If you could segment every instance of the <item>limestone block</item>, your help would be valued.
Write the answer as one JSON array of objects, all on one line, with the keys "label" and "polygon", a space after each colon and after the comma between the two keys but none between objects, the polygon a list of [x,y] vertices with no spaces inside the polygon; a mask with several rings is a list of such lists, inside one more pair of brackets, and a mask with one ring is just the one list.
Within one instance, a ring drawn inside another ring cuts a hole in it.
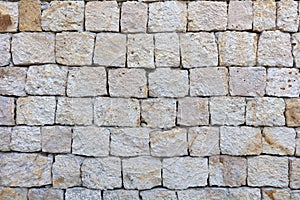
[{"label": "limestone block", "polygon": [[229,188],[229,199],[232,200],[241,200],[239,199],[248,200],[257,200],[261,199],[261,192],[259,188],[254,188],[243,187],[239,188]]},{"label": "limestone block", "polygon": [[292,52],[293,54],[295,66],[298,68],[300,67],[300,33],[296,33],[292,34],[292,48],[293,52]]},{"label": "limestone block", "polygon": [[65,200],[73,200],[90,199],[101,200],[101,191],[99,190],[93,190],[84,188],[76,187],[75,188],[71,188],[66,190],[65,196]]},{"label": "limestone block", "polygon": [[108,190],[103,192],[103,200],[140,200],[139,196],[139,192],[136,190]]},{"label": "limestone block", "polygon": [[63,200],[64,198],[64,192],[63,190],[48,188],[32,188],[34,189],[30,189],[28,193],[28,200],[40,200],[47,199]]},{"label": "limestone block", "polygon": [[263,189],[262,190],[262,198],[266,200],[276,200],[285,199],[289,199],[291,198],[290,195],[289,191],[285,189],[277,189],[269,188],[265,188]]},{"label": "limestone block", "polygon": [[41,26],[41,5],[40,1],[36,0],[21,0],[19,6],[19,27],[20,31],[42,31]]},{"label": "limestone block", "polygon": [[39,127],[20,126],[16,126],[12,128],[12,131],[10,145],[11,150],[15,151],[26,152],[36,152],[41,150],[41,138],[42,140],[41,132]]},{"label": "limestone block", "polygon": [[177,200],[177,196],[175,191],[163,189],[164,188],[154,188],[156,189],[142,191],[141,190],[140,195],[142,199],[143,200],[154,200],[152,199],[161,200],[165,200],[163,199],[172,200]]},{"label": "limestone block", "polygon": [[[27,200],[27,192],[28,190],[24,188],[14,188],[4,187],[0,187],[0,195],[1,199],[10,200],[17,200],[15,199],[22,200]],[[30,199],[28,200],[33,200],[31,199]]]},{"label": "limestone block", "polygon": [[0,66],[4,66],[9,65],[11,57],[10,52],[10,47],[11,49],[10,44],[11,36],[8,34],[0,34],[0,55],[1,53],[0,62]]},{"label": "limestone block", "polygon": [[278,2],[277,17],[277,25],[278,29],[279,29],[286,32],[297,32],[299,27],[299,23],[298,4],[300,2],[289,0],[285,0],[287,1],[282,1]]},{"label": "limestone block", "polygon": [[148,12],[148,5],[142,2],[126,1],[128,2],[123,2],[122,5],[121,12],[122,10],[121,17],[121,22],[120,20],[121,26],[121,31],[127,33],[142,32],[146,32],[147,28]]},{"label": "limestone block", "polygon": [[285,114],[287,126],[291,126],[292,127],[296,126],[300,126],[300,99],[287,99],[286,102],[286,107]]},{"label": "limestone block", "polygon": [[228,197],[228,192],[226,188],[213,188],[209,187],[211,188],[199,189],[193,189],[181,190],[177,191],[178,199],[179,200],[184,200],[188,199],[191,200],[208,199],[206,200],[213,199],[217,200],[220,199],[227,199]]},{"label": "limestone block", "polygon": [[14,98],[0,96],[0,125],[14,125],[15,123],[15,121],[14,116],[15,116],[14,112],[15,106],[14,102]]},{"label": "limestone block", "polygon": [[4,68],[0,68],[0,94],[3,95],[26,96],[24,95],[26,94],[24,90],[25,86],[26,76],[27,71],[25,68],[17,67],[2,67]]},{"label": "limestone block", "polygon": [[266,1],[260,0],[258,1],[253,2],[253,30],[255,31],[274,30],[276,27],[276,2],[273,0]]},{"label": "limestone block", "polygon": [[8,127],[0,127],[0,151],[10,151],[10,144],[11,140],[12,128]]},{"label": "limestone block", "polygon": [[252,1],[231,1],[229,2],[228,13],[228,29],[233,30],[251,30],[252,28],[253,16],[253,12]]},{"label": "limestone block", "polygon": [[1,3],[0,1],[0,10],[1,16],[0,14],[1,19],[0,32],[17,32],[18,28],[18,18],[19,20],[18,11],[18,2],[6,2],[2,1]]},{"label": "limestone block", "polygon": [[299,178],[300,174],[300,159],[298,158],[292,158],[289,160],[290,164],[290,169],[289,173],[290,179],[290,187],[293,189],[300,189],[300,182]]}]

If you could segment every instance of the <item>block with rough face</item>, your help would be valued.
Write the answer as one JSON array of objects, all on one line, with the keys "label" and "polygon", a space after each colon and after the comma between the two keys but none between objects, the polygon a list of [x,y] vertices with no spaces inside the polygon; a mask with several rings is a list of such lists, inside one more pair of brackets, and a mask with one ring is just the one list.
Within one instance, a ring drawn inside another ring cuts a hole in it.
[{"label": "block with rough face", "polygon": [[2,2],[4,1],[0,2],[1,23],[0,28],[0,32],[17,32],[18,28],[19,18],[18,13],[19,15],[19,8],[18,10],[19,4],[18,2]]},{"label": "block with rough face", "polygon": [[78,187],[74,187],[76,188],[70,188],[66,190],[65,194],[65,198],[66,200],[89,199],[87,198],[93,199],[97,199],[101,200],[101,191],[99,190],[94,190]]},{"label": "block with rough face", "polygon": [[1,96],[0,97],[0,125],[14,125],[15,123],[15,118],[14,109],[15,109],[14,98],[7,97]]},{"label": "block with rough face", "polygon": [[28,194],[28,199],[31,200],[41,200],[49,198],[49,199],[62,200],[64,199],[64,191],[59,189],[45,188],[31,188],[33,189],[29,189]]},{"label": "block with rough face", "polygon": [[25,96],[26,95],[25,90],[25,86],[27,69],[26,68],[16,67],[2,67],[4,68],[0,68],[0,94],[3,95],[23,96]]},{"label": "block with rough face", "polygon": [[0,62],[0,66],[4,66],[9,65],[11,58],[10,51],[10,47],[11,49],[10,44],[11,36],[8,34],[0,34],[0,55],[1,53]]},{"label": "block with rough face", "polygon": [[285,114],[287,126],[294,127],[300,126],[300,99],[287,99],[286,102],[286,107]]},{"label": "block with rough face", "polygon": [[297,32],[299,27],[299,15],[298,11],[299,3],[298,1],[288,0],[284,1],[279,1],[277,4],[277,25],[278,29],[279,29],[286,32]]},{"label": "block with rough face", "polygon": [[15,151],[26,152],[37,152],[41,150],[41,138],[42,140],[41,132],[39,127],[38,127],[18,126],[12,127],[12,131],[10,145],[11,150]]},{"label": "block with rough face", "polygon": [[146,32],[147,28],[148,12],[148,5],[142,2],[127,1],[129,2],[124,2],[122,5],[121,12],[122,10],[121,17],[121,31],[127,33],[142,32]]},{"label": "block with rough face", "polygon": [[11,140],[12,128],[10,127],[0,127],[0,151],[10,151],[10,144]]},{"label": "block with rough face", "polygon": [[274,0],[266,1],[261,0],[253,2],[253,30],[258,31],[270,30],[274,30],[276,27],[276,3]]},{"label": "block with rough face", "polygon": [[231,1],[229,2],[228,13],[228,29],[233,30],[251,30],[252,28],[253,16],[253,12],[252,1]]},{"label": "block with rough face", "polygon": [[121,190],[115,190],[103,191],[103,200],[140,200],[139,195],[139,194],[138,190],[125,190],[119,189]]}]

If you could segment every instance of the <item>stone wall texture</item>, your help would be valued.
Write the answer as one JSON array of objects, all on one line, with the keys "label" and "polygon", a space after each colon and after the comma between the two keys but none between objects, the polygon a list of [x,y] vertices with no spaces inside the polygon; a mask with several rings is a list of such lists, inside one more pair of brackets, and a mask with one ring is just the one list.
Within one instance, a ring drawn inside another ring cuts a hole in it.
[{"label": "stone wall texture", "polygon": [[0,200],[260,200],[300,200],[300,33],[299,24],[300,2],[291,0],[199,1],[150,0],[128,1],[96,1],[6,0],[0,2]]}]

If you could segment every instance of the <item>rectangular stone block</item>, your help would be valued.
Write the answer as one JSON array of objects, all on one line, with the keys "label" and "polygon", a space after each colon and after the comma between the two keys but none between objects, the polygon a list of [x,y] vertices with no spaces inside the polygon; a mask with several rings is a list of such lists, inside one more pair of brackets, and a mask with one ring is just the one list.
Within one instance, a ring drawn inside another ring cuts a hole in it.
[{"label": "rectangular stone block", "polygon": [[267,188],[263,188],[261,194],[262,192],[262,199],[268,200],[285,199],[290,199],[291,197],[290,198],[290,193],[289,193],[290,191],[286,189],[279,189]]},{"label": "rectangular stone block", "polygon": [[10,144],[11,140],[12,128],[8,127],[0,127],[0,151],[10,151]]},{"label": "rectangular stone block", "polygon": [[121,31],[127,33],[129,33],[146,32],[147,28],[148,14],[148,5],[145,3],[139,2],[135,2],[127,1],[129,2],[124,2],[122,3],[121,14],[121,22],[120,20],[121,26]]},{"label": "rectangular stone block", "polygon": [[291,40],[292,48],[292,52],[294,60],[295,67],[299,68],[300,66],[300,33],[295,33],[293,34],[292,35],[292,42]]},{"label": "rectangular stone block", "polygon": [[139,195],[139,191],[137,190],[125,190],[121,189],[119,190],[113,190],[103,191],[103,200],[140,200]]},{"label": "rectangular stone block", "polygon": [[17,2],[6,2],[2,1],[1,3],[0,1],[0,10],[1,16],[0,14],[1,19],[0,32],[17,32],[18,28],[18,22],[19,18],[18,13],[18,7],[19,3]]},{"label": "rectangular stone block", "polygon": [[1,96],[0,97],[0,125],[14,125],[15,123],[15,118],[14,109],[15,109],[14,98],[7,97]]},{"label": "rectangular stone block", "polygon": [[242,187],[240,188],[229,188],[229,199],[232,200],[241,200],[239,199],[248,200],[257,200],[261,199],[261,192],[259,188]]},{"label": "rectangular stone block", "polygon": [[42,31],[41,26],[41,5],[39,0],[21,0],[19,6],[19,27],[20,31]]},{"label": "rectangular stone block", "polygon": [[285,1],[281,1],[277,3],[277,28],[283,31],[288,32],[297,32],[299,27],[299,14],[298,12],[299,2],[291,0],[287,0]]},{"label": "rectangular stone block", "polygon": [[270,30],[274,30],[276,27],[276,4],[275,0],[263,1],[265,0],[259,0],[254,2],[253,3],[253,30],[258,31]]},{"label": "rectangular stone block", "polygon": [[[0,187],[0,196],[2,199],[9,200],[16,200],[14,199],[23,200],[27,200],[27,196],[28,190],[25,188],[14,188],[4,187]],[[31,200],[33,199],[28,199]]]},{"label": "rectangular stone block", "polygon": [[28,200],[43,200],[49,198],[49,199],[62,200],[64,199],[64,192],[63,190],[48,188],[31,188],[33,189],[29,189],[28,196]]},{"label": "rectangular stone block", "polygon": [[175,191],[169,190],[167,190],[163,188],[156,188],[154,189],[142,191],[140,193],[141,198],[142,196],[142,200],[162,199],[175,200],[177,200],[177,196]]},{"label": "rectangular stone block", "polygon": [[65,200],[71,200],[88,199],[88,198],[92,199],[96,199],[101,200],[101,191],[99,190],[94,190],[78,187],[74,187],[76,188],[71,188],[66,190],[65,195]]},{"label": "rectangular stone block", "polygon": [[229,2],[228,11],[228,29],[233,30],[251,30],[252,28],[253,16],[253,12],[252,1],[231,1]]},{"label": "rectangular stone block", "polygon": [[11,57],[10,50],[11,47],[10,46],[11,35],[7,34],[0,34],[0,55],[1,53],[0,62],[0,66],[4,66],[9,65]]},{"label": "rectangular stone block", "polygon": [[228,199],[228,190],[225,188],[214,188],[210,187],[210,188],[189,189],[185,190],[178,190],[177,192],[178,200],[187,200],[187,199],[191,200],[208,199],[206,200],[212,199],[210,200]]},{"label": "rectangular stone block", "polygon": [[11,150],[15,151],[26,152],[37,152],[41,150],[41,143],[42,137],[41,132],[39,127],[20,126],[16,126],[12,128],[12,131],[10,145]]},{"label": "rectangular stone block", "polygon": [[289,174],[290,178],[290,187],[293,189],[300,189],[300,178],[299,180],[300,172],[300,159],[298,158],[292,158],[289,160],[290,168]]},{"label": "rectangular stone block", "polygon": [[300,99],[287,99],[286,101],[286,105],[285,114],[287,126],[294,127],[300,126]]},{"label": "rectangular stone block", "polygon": [[27,71],[26,68],[16,67],[2,67],[4,68],[0,68],[0,94],[3,95],[23,96],[27,95],[26,94],[24,90],[25,86],[26,76]]}]

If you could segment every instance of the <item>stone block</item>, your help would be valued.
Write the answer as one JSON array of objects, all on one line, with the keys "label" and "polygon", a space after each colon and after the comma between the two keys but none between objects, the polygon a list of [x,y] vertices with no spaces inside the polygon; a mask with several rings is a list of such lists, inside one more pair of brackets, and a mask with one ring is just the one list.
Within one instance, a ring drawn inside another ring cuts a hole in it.
[{"label": "stone block", "polygon": [[24,90],[25,86],[26,76],[27,71],[26,68],[16,67],[2,67],[4,68],[0,68],[0,94],[3,95],[23,96],[27,95],[26,94]]},{"label": "stone block", "polygon": [[297,32],[299,27],[299,16],[298,9],[299,5],[298,4],[299,2],[291,0],[287,0],[285,1],[281,1],[277,3],[277,28],[280,30],[287,32]]},{"label": "stone block", "polygon": [[65,195],[65,200],[73,200],[90,199],[100,200],[102,199],[101,195],[101,191],[99,190],[93,190],[84,188],[76,187],[75,188],[71,188],[66,190]]},{"label": "stone block", "polygon": [[50,188],[33,188],[29,190],[28,195],[28,200],[42,200],[47,199],[64,200],[64,191],[62,190]]},{"label": "stone block", "polygon": [[[11,47],[10,46],[11,35],[7,34],[0,34],[0,55],[1,53],[0,62],[0,66],[4,66],[9,65],[11,57],[10,50]],[[1,24],[0,26],[0,31],[1,29]]]},{"label": "stone block", "polygon": [[228,199],[228,190],[225,188],[213,188],[209,187],[211,188],[189,189],[185,190],[181,190],[177,191],[178,200],[187,200],[185,199],[194,200],[205,199],[209,200],[209,199],[213,200],[224,199]]},{"label": "stone block", "polygon": [[252,29],[253,17],[253,12],[252,1],[231,1],[229,2],[228,11],[228,29],[233,30],[250,30]]},{"label": "stone block", "polygon": [[42,31],[41,26],[41,5],[40,1],[36,0],[21,0],[19,6],[19,27],[20,31]]},{"label": "stone block", "polygon": [[10,151],[10,144],[11,140],[12,128],[8,127],[0,127],[0,151]]},{"label": "stone block", "polygon": [[161,200],[165,199],[170,200],[177,200],[177,196],[175,191],[169,190],[167,190],[163,188],[154,188],[156,189],[142,191],[141,190],[140,195],[142,199],[143,200],[152,200],[154,199]]},{"label": "stone block", "polygon": [[292,158],[289,160],[290,166],[289,174],[290,180],[290,184],[289,184],[292,189],[300,189],[300,178],[299,180],[300,172],[300,159],[298,158]]},{"label": "stone block", "polygon": [[[5,200],[17,200],[15,199],[22,200],[27,200],[27,196],[28,190],[25,188],[14,188],[4,187],[0,187],[0,197]],[[33,199],[28,199],[31,200]]]},{"label": "stone block", "polygon": [[2,1],[1,3],[0,1],[0,10],[1,16],[0,14],[1,19],[0,32],[17,32],[18,28],[18,22],[19,18],[18,14],[19,14],[18,8],[19,4],[18,2],[6,2]]},{"label": "stone block", "polygon": [[41,138],[42,140],[41,132],[39,127],[20,126],[16,126],[12,128],[12,131],[10,145],[11,150],[15,151],[26,152],[36,152],[41,150]]},{"label": "stone block", "polygon": [[286,101],[286,105],[285,114],[287,126],[294,127],[300,126],[300,99],[287,99]]},{"label": "stone block", "polygon": [[140,200],[139,195],[139,191],[137,190],[125,190],[122,189],[118,190],[112,190],[104,191],[103,194],[103,200]]},{"label": "stone block", "polygon": [[15,109],[14,98],[7,97],[1,96],[0,97],[0,125],[13,125],[15,124],[15,120],[14,118],[15,116],[14,111]]},{"label": "stone block", "polygon": [[262,192],[262,199],[267,200],[275,200],[286,199],[290,199],[291,197],[289,191],[285,189],[281,189],[267,188],[263,188],[261,194]]},{"label": "stone block", "polygon": [[256,31],[274,30],[276,27],[276,4],[275,0],[266,1],[260,0],[258,1],[253,2],[253,30]]},{"label": "stone block", "polygon": [[121,31],[127,33],[129,33],[146,32],[147,28],[148,14],[148,5],[142,2],[141,2],[127,1],[129,2],[124,2],[122,3],[121,14],[121,22],[120,20],[121,26]]},{"label": "stone block", "polygon": [[292,42],[291,40],[292,48],[292,52],[294,60],[295,67],[299,68],[300,66],[300,33],[295,33],[293,34],[292,35]]},{"label": "stone block", "polygon": [[229,188],[229,199],[232,200],[242,200],[240,199],[247,200],[257,200],[261,199],[261,192],[259,188],[242,187],[240,188]]}]

